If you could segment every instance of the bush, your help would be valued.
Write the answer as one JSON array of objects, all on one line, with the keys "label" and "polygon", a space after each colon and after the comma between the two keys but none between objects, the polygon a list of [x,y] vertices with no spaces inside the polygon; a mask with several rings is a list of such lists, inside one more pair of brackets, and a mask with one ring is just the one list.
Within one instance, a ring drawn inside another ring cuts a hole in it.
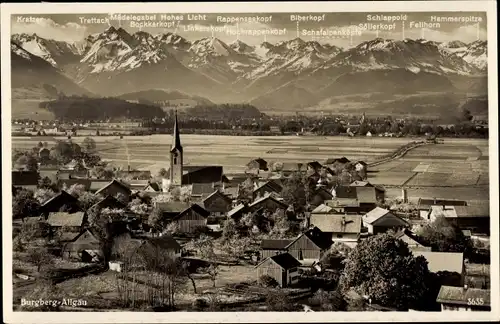
[{"label": "bush", "polygon": [[209,306],[207,301],[205,299],[199,298],[195,300],[194,301],[192,304],[193,309],[197,311],[199,311],[205,309]]},{"label": "bush", "polygon": [[279,285],[277,281],[275,279],[268,275],[262,275],[259,279],[259,283],[264,287],[276,287]]},{"label": "bush", "polygon": [[194,228],[193,232],[196,237],[201,236],[203,234],[208,234],[212,231],[206,226],[198,226]]}]

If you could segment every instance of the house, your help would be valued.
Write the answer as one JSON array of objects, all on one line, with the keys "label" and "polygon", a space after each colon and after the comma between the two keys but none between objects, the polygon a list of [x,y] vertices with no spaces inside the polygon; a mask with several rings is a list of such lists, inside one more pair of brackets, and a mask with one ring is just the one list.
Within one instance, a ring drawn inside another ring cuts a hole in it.
[{"label": "house", "polygon": [[183,166],[182,184],[187,185],[197,183],[208,183],[212,184],[214,183],[222,185],[228,182],[228,178],[223,175],[223,166]]},{"label": "house", "polygon": [[141,190],[148,193],[157,193],[161,192],[161,188],[159,184],[155,182],[150,182]]},{"label": "house", "polygon": [[416,235],[408,229],[405,228],[395,233],[395,238],[399,239],[406,243],[407,244],[409,249],[413,251],[431,251],[431,247],[428,247],[424,245],[420,242],[419,241]]},{"label": "house", "polygon": [[204,199],[215,191],[216,191],[219,186],[214,183],[193,183],[192,186],[191,193],[191,197],[194,198]]},{"label": "house", "polygon": [[59,169],[57,173],[57,179],[88,179],[90,176],[90,170],[84,169]]},{"label": "house", "polygon": [[448,221],[463,230],[469,230],[473,233],[490,234],[490,225],[489,204],[484,202],[484,204],[471,206],[449,206],[443,205],[431,206],[430,210],[425,218],[426,219],[432,221],[439,217],[443,217]]},{"label": "house", "polygon": [[57,176],[59,168],[57,166],[51,165],[40,165],[38,169],[40,179],[46,178],[46,177],[50,179],[52,183],[57,183],[58,181],[58,176]]},{"label": "house", "polygon": [[92,179],[90,180],[90,184],[89,191],[92,193],[96,193],[107,185],[109,184],[110,180],[100,179]]},{"label": "house", "polygon": [[150,180],[132,179],[134,180],[128,180],[128,182],[127,182],[130,189],[136,191],[140,191],[150,183]]},{"label": "house", "polygon": [[357,194],[356,187],[344,186],[338,186],[334,188],[332,188],[331,193],[334,199],[335,198],[344,198],[357,199]]},{"label": "house", "polygon": [[445,286],[441,286],[439,293],[436,300],[441,306],[441,311],[491,311],[491,307],[490,302],[491,298],[491,294],[490,290],[464,287]]},{"label": "house", "polygon": [[202,207],[197,204],[192,204],[191,206],[177,215],[172,219],[172,222],[177,222],[182,233],[193,233],[197,228],[202,227],[207,227],[207,219],[210,213]]},{"label": "house", "polygon": [[203,208],[209,212],[211,216],[217,217],[226,216],[227,212],[231,210],[232,203],[232,199],[227,196],[218,190],[216,190],[202,201]]},{"label": "house", "polygon": [[309,203],[312,207],[321,205],[326,201],[333,199],[333,195],[326,189],[323,187],[319,187],[321,188],[317,188],[310,194]]},{"label": "house", "polygon": [[251,160],[247,165],[248,169],[253,169],[265,171],[268,171],[268,165],[267,161],[261,158],[256,158],[258,159]]},{"label": "house", "polygon": [[372,210],[363,216],[363,225],[368,229],[368,233],[373,234],[383,233],[390,229],[397,230],[405,228],[409,226],[409,223],[394,214],[388,210],[380,207],[377,207]]},{"label": "house", "polygon": [[236,200],[238,197],[239,190],[239,186],[235,186],[237,187],[225,187],[224,190],[224,194],[231,198],[232,200]]},{"label": "house", "polygon": [[43,214],[47,215],[49,213],[54,212],[58,212],[62,210],[68,212],[76,212],[81,210],[81,208],[78,199],[62,189],[61,192],[53,197],[44,202],[41,206],[41,210]]},{"label": "house", "polygon": [[52,212],[48,214],[47,222],[51,227],[54,233],[57,232],[80,232],[83,227],[86,223],[86,214],[83,212],[70,213],[66,212]]},{"label": "house", "polygon": [[272,256],[265,259],[256,266],[258,279],[265,275],[269,276],[276,280],[280,287],[284,288],[294,284],[298,282],[298,267],[302,264],[288,253],[283,253],[281,254]]},{"label": "house", "polygon": [[310,220],[310,225],[319,228],[324,233],[330,236],[330,237],[333,242],[340,242],[352,247],[356,247],[362,227],[362,215],[346,215],[324,214],[312,214]]},{"label": "house", "polygon": [[12,185],[17,188],[22,188],[30,190],[36,190],[40,177],[38,172],[36,171],[12,171]]},{"label": "house", "polygon": [[436,205],[455,206],[467,206],[467,202],[463,200],[455,200],[436,198],[419,198],[417,204],[417,209],[420,211],[421,217],[425,218],[429,211],[431,207],[432,206]]},{"label": "house", "polygon": [[332,244],[331,235],[325,234],[318,227],[314,227],[302,233],[287,246],[285,248],[291,255],[305,265],[309,265],[320,260],[324,253],[329,249]]},{"label": "house", "polygon": [[377,202],[384,202],[384,192],[376,187],[355,187],[357,199],[360,205],[360,212],[367,212],[377,207]]},{"label": "house", "polygon": [[117,171],[116,176],[117,178],[121,178],[129,180],[150,180],[152,176],[151,171],[147,170],[119,170],[121,171]]},{"label": "house", "polygon": [[465,284],[471,288],[490,289],[490,283],[491,277],[490,264],[481,264],[471,263],[465,262]]},{"label": "house", "polygon": [[463,253],[445,252],[419,251],[411,251],[415,257],[422,256],[427,260],[428,264],[428,268],[430,272],[436,273],[441,272],[445,272],[456,273],[460,275],[460,282],[456,284],[463,285],[465,277],[465,269],[464,258]]},{"label": "house", "polygon": [[230,218],[237,220],[239,220],[243,215],[243,214],[248,212],[248,206],[244,204],[239,204],[228,212],[227,216]]},{"label": "house", "polygon": [[308,169],[313,171],[318,172],[323,168],[322,164],[317,161],[313,161],[306,164]]},{"label": "house", "polygon": [[162,212],[163,218],[166,221],[172,220],[172,219],[183,211],[187,209],[191,206],[189,203],[183,202],[173,201],[169,201],[171,202],[163,202],[155,203],[154,208],[158,209]]},{"label": "house", "polygon": [[112,196],[106,196],[105,198],[101,199],[101,200],[90,207],[89,210],[101,210],[105,208],[114,209],[125,209],[127,206],[114,197]]},{"label": "house", "polygon": [[131,190],[128,185],[125,184],[115,179],[112,180],[112,181],[105,185],[103,187],[96,191],[96,194],[101,194],[99,195],[107,196],[109,195],[114,197],[119,194],[121,194],[125,196],[127,201],[130,200],[131,192]]},{"label": "house", "polygon": [[325,164],[328,165],[333,165],[338,164],[342,165],[346,164],[350,162],[350,160],[345,157],[340,157],[342,158],[330,158],[326,160]]},{"label": "house", "polygon": [[357,214],[362,213],[364,209],[360,207],[360,204],[357,198],[334,198],[331,200],[323,202],[327,206],[332,209],[330,213],[351,214]]},{"label": "house", "polygon": [[362,170],[366,171],[368,166],[369,165],[365,162],[363,161],[359,161],[355,163],[355,168],[357,172],[364,171]]},{"label": "house", "polygon": [[280,194],[283,189],[282,186],[273,181],[268,181],[261,184],[260,185],[256,184],[255,187],[254,191],[252,192],[252,196],[253,200],[263,197],[272,193]]},{"label": "house", "polygon": [[281,239],[264,239],[261,241],[260,248],[260,254],[261,260],[264,260],[265,258],[274,256],[278,254],[281,254],[286,252],[286,248],[292,241],[293,240]]},{"label": "house", "polygon": [[173,260],[175,260],[181,256],[182,248],[178,242],[171,236],[167,234],[165,234],[158,237],[151,238],[143,242],[139,249],[147,249],[155,253],[160,253],[163,255],[167,255]]},{"label": "house", "polygon": [[61,179],[57,180],[57,187],[61,190],[67,190],[71,187],[75,185],[78,185],[83,187],[85,191],[90,191],[91,181],[90,179],[83,179],[73,178],[71,179]]},{"label": "house", "polygon": [[260,209],[265,209],[270,212],[274,212],[278,209],[282,209],[285,210],[289,207],[283,202],[278,200],[272,196],[271,195],[267,195],[263,197],[256,200],[251,204],[248,206],[248,210],[252,212],[257,210]]},{"label": "house", "polygon": [[74,238],[72,241],[65,244],[62,250],[62,254],[63,258],[77,260],[83,262],[98,262],[102,259],[104,255],[101,241],[98,236],[93,233],[89,228]]}]

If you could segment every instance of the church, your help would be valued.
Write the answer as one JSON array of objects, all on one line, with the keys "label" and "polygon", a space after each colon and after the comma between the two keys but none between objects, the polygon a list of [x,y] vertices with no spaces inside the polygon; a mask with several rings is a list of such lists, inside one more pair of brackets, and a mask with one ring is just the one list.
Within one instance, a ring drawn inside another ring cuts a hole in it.
[{"label": "church", "polygon": [[200,166],[184,165],[184,151],[181,143],[180,132],[177,114],[176,111],[175,116],[172,145],[170,152],[170,168],[168,172],[171,186],[178,186],[198,184],[212,184],[214,188],[218,187],[223,188],[225,183],[230,182],[223,173],[223,167],[215,165],[205,166]]}]

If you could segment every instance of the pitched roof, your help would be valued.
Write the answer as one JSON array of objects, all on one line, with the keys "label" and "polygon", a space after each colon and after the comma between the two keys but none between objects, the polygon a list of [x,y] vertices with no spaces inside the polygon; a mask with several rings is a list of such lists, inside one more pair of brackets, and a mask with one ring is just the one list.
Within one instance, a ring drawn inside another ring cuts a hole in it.
[{"label": "pitched roof", "polygon": [[265,187],[266,187],[278,193],[279,193],[283,190],[282,186],[273,181],[267,181],[260,184],[259,184],[257,188],[255,188],[253,192],[255,192]]},{"label": "pitched roof", "polygon": [[486,204],[471,205],[467,206],[455,206],[453,207],[455,210],[457,217],[490,217],[489,203],[484,203]]},{"label": "pitched roof", "polygon": [[324,202],[330,207],[334,207],[332,208],[339,207],[358,207],[360,206],[360,202],[355,198],[334,198],[332,199]]},{"label": "pitched roof", "polygon": [[426,247],[420,241],[416,234],[411,231],[410,230],[405,228],[395,233],[394,237],[403,241],[408,244],[410,248],[413,246],[417,246]]},{"label": "pitched roof", "polygon": [[267,169],[267,161],[261,158],[257,158],[252,160],[248,163],[247,164],[248,167],[251,167],[256,164],[258,165],[258,169],[266,171]]},{"label": "pitched roof", "polygon": [[159,191],[161,190],[160,185],[156,182],[151,182],[147,184],[144,188],[144,190],[149,187],[150,187],[155,191]]},{"label": "pitched roof", "polygon": [[51,226],[56,226],[60,227],[65,226],[73,226],[71,227],[81,226],[84,220],[84,215],[86,215],[82,212],[78,212],[70,214],[71,213],[63,212],[50,212],[47,221]]},{"label": "pitched roof", "polygon": [[359,187],[373,187],[373,185],[367,181],[363,181],[357,180],[353,182],[348,186]]},{"label": "pitched roof", "polygon": [[205,198],[203,199],[203,203],[209,199],[216,196],[220,196],[222,198],[229,204],[233,203],[232,202],[232,199],[218,190],[215,190],[214,192],[209,195]]},{"label": "pitched roof", "polygon": [[464,260],[463,253],[442,252],[420,251],[414,251],[412,252],[415,257],[419,256],[423,256],[428,262],[428,267],[431,272],[447,271],[452,272],[456,272],[461,274],[464,268]]},{"label": "pitched roof", "polygon": [[143,180],[148,180],[148,178],[151,178],[151,171],[147,170],[118,170],[116,174],[118,178],[129,177],[133,178],[137,178],[139,177],[145,179]]},{"label": "pitched roof", "polygon": [[199,196],[208,195],[214,192],[215,191],[214,184],[212,183],[193,183],[192,186],[191,195],[194,196]]},{"label": "pitched roof", "polygon": [[39,173],[35,171],[12,171],[12,185],[17,186],[34,185],[38,185],[39,175]]},{"label": "pitched roof", "polygon": [[348,198],[357,199],[357,194],[356,187],[342,186],[338,186],[332,190],[332,196],[335,191],[334,197],[339,198]]},{"label": "pitched roof", "polygon": [[369,224],[372,224],[381,218],[390,213],[390,211],[386,209],[379,207],[377,207],[372,210],[364,215],[363,218],[364,221]]},{"label": "pitched roof", "polygon": [[74,196],[70,194],[64,190],[61,190],[61,192],[54,196],[49,199],[42,204],[42,207],[44,207],[53,202],[54,201],[62,199],[62,200],[66,202],[66,200],[74,202],[78,202],[78,199]]},{"label": "pitched roof", "polygon": [[89,208],[93,208],[98,207],[104,208],[108,207],[119,208],[119,209],[124,208],[127,206],[114,197],[109,195],[107,195],[107,196],[96,203]]},{"label": "pitched roof", "polygon": [[345,164],[351,161],[345,157],[340,157],[342,158],[331,158],[327,159],[325,164],[334,164],[336,162],[340,163]]},{"label": "pitched roof", "polygon": [[89,179],[59,179],[57,183],[58,188],[61,189],[65,186],[68,188],[69,188],[73,185],[77,184],[78,185],[82,185],[85,189],[86,191],[90,189],[91,184],[91,180]]},{"label": "pitched roof", "polygon": [[191,169],[193,171],[189,171],[182,176],[182,184],[205,183],[215,183],[223,181],[223,166],[190,166],[187,170]]},{"label": "pitched roof", "polygon": [[376,188],[372,187],[355,187],[358,201],[361,203],[377,203],[376,190]]},{"label": "pitched roof", "polygon": [[418,206],[421,208],[429,210],[428,209],[433,205],[438,205],[457,206],[467,206],[467,202],[463,200],[455,200],[436,198],[438,199],[430,198],[419,198],[418,202]]},{"label": "pitched roof", "polygon": [[92,179],[90,185],[89,190],[92,191],[98,191],[104,187],[110,182],[109,180],[97,179]]},{"label": "pitched roof", "polygon": [[113,179],[113,180],[95,192],[97,193],[97,194],[101,192],[107,188],[113,185],[117,185],[125,189],[126,189],[130,194],[131,190],[128,185],[125,184],[120,181],[116,180],[118,179]]},{"label": "pitched roof", "polygon": [[361,232],[362,223],[362,219],[361,215],[328,215],[313,214],[311,217],[310,223],[320,229],[324,232],[331,233],[351,233],[353,234]]},{"label": "pitched roof", "polygon": [[307,165],[312,168],[318,170],[316,169],[320,169],[322,168],[322,164],[317,161],[311,161],[313,162],[308,162]]},{"label": "pitched roof", "polygon": [[324,204],[320,204],[320,205],[316,207],[316,208],[311,211],[311,214],[322,214],[331,212],[333,209],[333,208]]},{"label": "pitched roof", "polygon": [[176,201],[172,201],[168,202],[160,202],[155,204],[155,207],[159,209],[163,212],[175,213],[179,213],[189,208],[190,204],[188,203]]},{"label": "pitched roof", "polygon": [[240,204],[238,205],[228,212],[228,217],[231,217],[239,212],[243,212],[245,210],[247,206],[243,204]]},{"label": "pitched roof", "polygon": [[181,218],[188,210],[192,210],[201,216],[205,218],[207,218],[210,214],[211,213],[199,205],[195,203],[196,204],[191,204],[188,208],[184,210],[173,218],[175,219],[173,220]]},{"label": "pitched roof", "polygon": [[261,266],[265,261],[269,259],[271,260],[282,268],[286,270],[296,268],[302,265],[301,264],[301,263],[291,255],[288,253],[284,253],[272,256],[265,259],[260,263],[255,267],[257,267]]},{"label": "pitched roof", "polygon": [[162,249],[169,250],[180,250],[181,248],[180,244],[170,235],[163,235],[161,236],[148,239],[150,240],[145,241],[145,243],[150,244]]},{"label": "pitched roof", "polygon": [[231,187],[227,188],[228,187],[224,188],[224,193],[229,196],[233,198],[236,198],[238,196],[239,188],[240,187]]},{"label": "pitched roof", "polygon": [[469,288],[449,286],[441,286],[439,293],[436,300],[439,303],[446,303],[462,305],[469,305],[469,300],[483,300],[483,306],[487,307],[491,306],[491,294],[490,290],[481,289],[473,288]]},{"label": "pitched roof", "polygon": [[178,150],[181,152],[183,151],[182,144],[181,146],[180,133],[179,126],[177,116],[177,111],[175,111],[175,117],[173,135],[172,144],[171,148],[171,152],[177,149]]},{"label": "pitched roof", "polygon": [[282,250],[291,243],[292,240],[282,239],[265,239],[261,241],[260,248],[264,250]]},{"label": "pitched roof", "polygon": [[305,236],[309,238],[317,247],[323,250],[329,248],[332,244],[331,236],[326,233],[325,233],[315,226],[315,227],[311,228],[297,236],[297,238],[295,239],[286,247],[287,249],[303,236]]},{"label": "pitched roof", "polygon": [[278,200],[271,195],[265,195],[265,196],[260,198],[256,200],[251,204],[250,203],[249,207],[254,207],[263,202],[266,200],[270,199],[283,206],[283,208],[286,208],[288,206],[283,202]]}]

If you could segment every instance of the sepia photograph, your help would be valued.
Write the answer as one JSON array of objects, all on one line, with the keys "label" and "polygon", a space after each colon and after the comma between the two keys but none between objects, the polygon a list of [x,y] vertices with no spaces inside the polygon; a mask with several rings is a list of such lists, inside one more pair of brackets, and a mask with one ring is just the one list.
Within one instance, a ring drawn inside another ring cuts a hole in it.
[{"label": "sepia photograph", "polygon": [[338,321],[344,319],[373,320],[373,312],[402,321],[434,319],[498,319],[498,126],[496,27],[496,5],[488,1],[397,2],[252,3],[90,4],[38,4],[2,6],[2,163],[4,306],[5,322],[30,322],[211,321]]}]

